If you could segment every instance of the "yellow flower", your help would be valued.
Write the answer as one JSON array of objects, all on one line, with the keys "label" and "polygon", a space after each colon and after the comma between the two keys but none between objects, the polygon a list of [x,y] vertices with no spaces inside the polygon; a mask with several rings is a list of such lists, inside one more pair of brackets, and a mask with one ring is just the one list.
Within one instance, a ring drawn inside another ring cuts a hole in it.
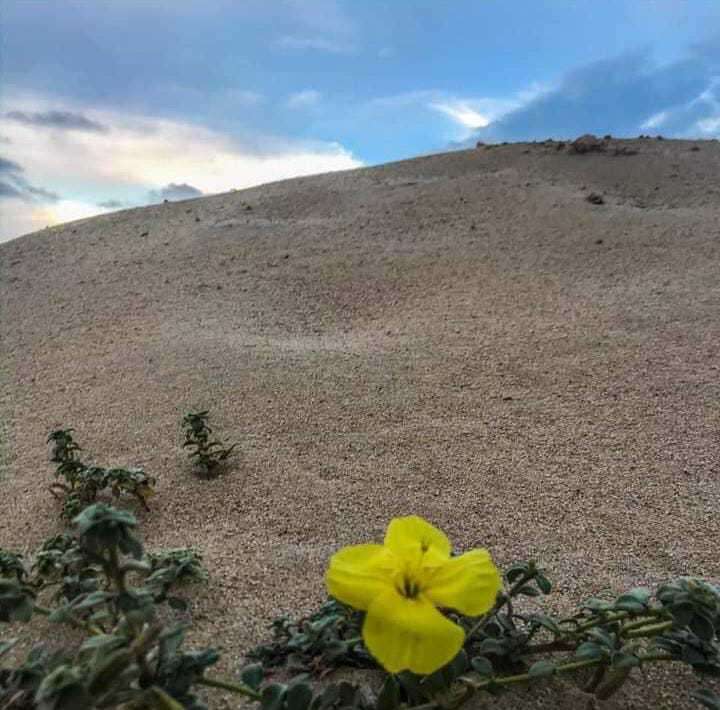
[{"label": "yellow flower", "polygon": [[442,532],[420,517],[394,518],[389,524],[383,545],[365,544],[346,547],[331,558],[326,577],[327,588],[331,596],[348,605],[367,612],[361,632],[367,649],[388,672],[395,673],[405,670],[428,675],[450,662],[460,650],[464,641],[464,631],[440,612],[437,607],[450,608],[469,616],[480,616],[493,606],[501,586],[500,576],[486,549],[476,549],[456,557],[451,557],[451,544]]}]

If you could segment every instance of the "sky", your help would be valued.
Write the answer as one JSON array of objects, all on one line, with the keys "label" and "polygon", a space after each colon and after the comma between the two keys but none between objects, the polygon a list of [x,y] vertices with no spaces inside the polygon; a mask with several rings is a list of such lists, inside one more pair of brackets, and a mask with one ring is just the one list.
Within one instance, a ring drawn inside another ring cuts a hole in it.
[{"label": "sky", "polygon": [[58,223],[119,209],[221,192],[289,177],[371,165],[484,142],[570,138],[586,132],[629,137],[644,133],[669,137],[720,138],[720,0],[279,0],[0,0],[0,241]]}]

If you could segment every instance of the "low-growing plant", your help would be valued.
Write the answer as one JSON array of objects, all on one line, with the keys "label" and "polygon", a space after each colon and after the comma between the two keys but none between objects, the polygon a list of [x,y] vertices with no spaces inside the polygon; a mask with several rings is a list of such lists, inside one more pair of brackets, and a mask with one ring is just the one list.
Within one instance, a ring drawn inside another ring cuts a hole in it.
[{"label": "low-growing plant", "polygon": [[[165,601],[176,607],[169,593],[180,582],[207,578],[198,556],[190,550],[175,550],[145,555],[136,531],[136,521],[131,514],[100,503],[89,507],[73,520],[73,534],[61,534],[45,542],[36,555],[33,564],[19,571],[20,557],[3,551],[0,560],[12,560],[12,565],[0,567],[0,622],[29,622],[34,615],[45,616],[50,623],[65,624],[83,633],[84,639],[78,648],[51,654],[37,647],[17,667],[0,669],[0,708],[52,708],[56,710],[71,710],[113,707],[136,708],[205,708],[191,687],[201,680],[206,668],[216,663],[218,655],[212,648],[197,652],[181,651],[185,628],[162,620],[157,606]],[[7,655],[15,641],[0,643],[0,656]],[[42,606],[39,599],[49,591],[53,608]]]},{"label": "low-growing plant", "polygon": [[[589,599],[572,615],[559,616],[536,610],[536,602],[553,591],[546,573],[532,561],[511,565],[500,580],[489,557],[477,550],[457,557],[436,548],[431,537],[397,536],[401,547],[388,550],[379,545],[362,545],[339,552],[329,563],[328,587],[365,610],[331,599],[315,613],[295,623],[283,616],[273,623],[274,639],[249,653],[250,664],[240,670],[236,681],[208,677],[205,672],[219,659],[216,650],[182,651],[185,627],[168,621],[157,611],[160,604],[186,609],[170,593],[179,583],[205,579],[199,555],[189,548],[145,554],[131,513],[96,503],[73,520],[73,530],[46,541],[27,565],[19,554],[0,551],[0,622],[26,622],[39,614],[52,623],[67,624],[85,637],[79,647],[54,653],[34,648],[24,661],[0,669],[0,707],[66,710],[101,708],[199,710],[205,707],[197,691],[216,687],[259,703],[262,710],[404,710],[454,710],[482,691],[492,694],[558,677],[571,679],[600,700],[611,696],[640,669],[654,663],[684,663],[702,676],[720,676],[720,589],[705,581],[686,577],[660,586],[654,591],[638,588],[610,599]],[[374,669],[386,675],[377,692],[365,684],[327,681],[328,674],[344,667]],[[487,606],[485,588],[498,589],[486,611],[476,616],[434,609],[437,599],[454,597],[453,606]],[[427,664],[446,644],[459,644],[450,661],[420,674],[411,667]],[[691,696],[707,708],[717,709],[720,699],[708,688],[698,688]],[[386,617],[390,597],[410,612]],[[14,641],[0,642],[0,658],[8,658]],[[291,677],[286,683],[268,677],[279,668]],[[383,666],[397,656],[401,668],[389,673]],[[404,558],[415,563],[393,567]],[[43,596],[55,607],[42,606]],[[434,621],[423,623],[424,613]]]},{"label": "low-growing plant", "polygon": [[209,411],[190,412],[185,415],[182,422],[184,427],[185,439],[182,447],[191,449],[188,455],[201,475],[208,477],[217,475],[225,461],[232,455],[237,444],[233,444],[229,446],[218,440],[211,440],[212,429],[208,425]]},{"label": "low-growing plant", "polygon": [[147,500],[154,495],[155,479],[149,476],[140,468],[115,468],[107,469],[97,466],[88,466],[79,459],[78,452],[82,450],[73,439],[72,428],[53,431],[47,439],[52,445],[51,461],[57,464],[55,474],[57,479],[50,487],[51,494],[63,501],[62,516],[68,520],[79,514],[83,509],[96,501],[101,491],[109,490],[113,498],[117,499],[124,494],[134,496],[145,509],[149,510]]},{"label": "low-growing plant", "polygon": [[[218,688],[260,704],[262,710],[455,710],[479,693],[497,694],[554,678],[566,678],[599,700],[609,698],[650,664],[685,664],[700,677],[720,677],[720,587],[709,581],[686,576],[651,589],[636,588],[614,597],[589,599],[567,616],[545,611],[541,603],[553,586],[544,570],[533,561],[513,564],[501,575],[486,549],[453,555],[448,538],[426,521],[414,516],[392,520],[383,544],[362,544],[341,549],[331,558],[325,579],[330,597],[316,612],[296,622],[284,615],[273,622],[273,639],[251,650],[236,679],[216,679],[205,674],[220,658],[216,650],[182,651],[186,627],[173,619],[172,609],[189,612],[189,601],[177,592],[184,584],[207,580],[200,553],[190,547],[145,553],[133,515],[94,500],[106,488],[116,497],[128,492],[144,501],[152,482],[138,469],[104,469],[83,464],[69,429],[50,434],[67,515],[75,509],[71,530],[51,537],[31,556],[0,548],[0,623],[25,623],[40,615],[52,624],[68,625],[81,639],[53,653],[36,647],[18,661],[14,640],[0,640],[0,709],[66,710],[112,708],[127,710],[203,710],[200,689]],[[197,448],[195,459],[207,474],[233,451],[211,441],[206,411],[185,416],[187,444]],[[329,681],[328,675],[343,668],[366,669],[383,675],[377,685]],[[689,695],[709,710],[720,710],[720,697],[708,687],[697,687]],[[279,673],[290,680],[277,682]]]}]

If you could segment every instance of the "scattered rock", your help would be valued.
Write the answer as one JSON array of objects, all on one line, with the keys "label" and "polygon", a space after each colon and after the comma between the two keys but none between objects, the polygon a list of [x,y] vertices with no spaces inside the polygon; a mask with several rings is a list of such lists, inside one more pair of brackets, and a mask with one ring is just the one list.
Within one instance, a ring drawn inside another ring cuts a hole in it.
[{"label": "scattered rock", "polygon": [[595,244],[600,245],[604,243],[604,240],[602,238],[595,240]]},{"label": "scattered rock", "polygon": [[600,205],[605,203],[604,197],[600,193],[591,192],[586,198],[587,201],[593,204]]},{"label": "scattered rock", "polygon": [[592,134],[584,134],[572,142],[569,149],[571,153],[582,154],[593,152],[602,152],[606,149],[606,145],[604,141],[599,139]]},{"label": "scattered rock", "polygon": [[480,148],[485,146],[486,144],[482,141],[477,141],[476,144],[476,148]]},{"label": "scattered rock", "polygon": [[559,151],[565,148],[565,142],[563,141],[559,141],[556,146],[556,150]]},{"label": "scattered rock", "polygon": [[700,147],[696,145],[693,145],[690,149],[690,151],[695,152],[696,152],[700,151]]},{"label": "scattered rock", "polygon": [[607,141],[612,140],[612,136],[611,134],[607,134],[604,136],[604,140]]},{"label": "scattered rock", "polygon": [[149,231],[145,231],[140,234],[141,237],[145,237],[149,235]]}]

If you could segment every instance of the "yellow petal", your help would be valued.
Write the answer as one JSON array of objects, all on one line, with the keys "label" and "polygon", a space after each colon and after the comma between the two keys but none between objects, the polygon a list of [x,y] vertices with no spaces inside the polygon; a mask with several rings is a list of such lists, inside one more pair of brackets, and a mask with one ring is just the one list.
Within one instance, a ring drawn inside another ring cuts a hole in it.
[{"label": "yellow petal", "polygon": [[370,605],[363,627],[363,639],[368,650],[379,663],[391,674],[407,670],[420,674],[429,674],[449,663],[461,649],[464,639],[464,631],[441,614],[423,594],[413,599],[402,596],[393,588],[383,592]]},{"label": "yellow petal", "polygon": [[409,555],[414,557],[418,552],[424,553],[422,562],[426,565],[440,564],[449,556],[452,548],[450,542],[444,533],[425,520],[417,516],[410,516],[399,518],[394,518],[390,523],[386,532],[384,544],[398,556],[407,559]]},{"label": "yellow petal", "polygon": [[363,544],[346,547],[337,552],[330,560],[326,576],[326,585],[329,594],[342,602],[360,610],[367,610],[373,599],[393,585],[394,561],[390,552],[380,544]]},{"label": "yellow petal", "polygon": [[486,549],[476,549],[447,561],[443,566],[429,572],[423,582],[423,590],[434,604],[441,607],[454,609],[467,616],[477,616],[486,612],[494,605],[497,595],[501,588],[501,577]]}]

